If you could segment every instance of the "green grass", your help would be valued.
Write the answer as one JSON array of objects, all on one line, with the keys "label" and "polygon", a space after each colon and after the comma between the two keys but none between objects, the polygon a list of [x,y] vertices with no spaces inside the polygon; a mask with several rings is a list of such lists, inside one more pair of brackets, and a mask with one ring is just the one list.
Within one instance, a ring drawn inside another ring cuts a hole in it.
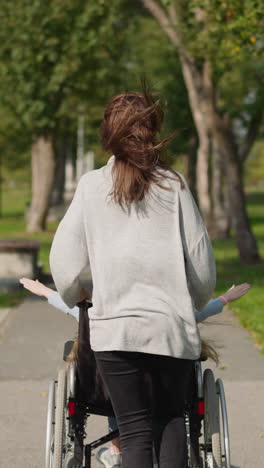
[{"label": "green grass", "polygon": [[[260,264],[248,266],[240,265],[238,258],[237,250],[233,240],[220,240],[213,242],[215,255],[217,264],[217,284],[216,295],[223,293],[228,288],[233,284],[237,284],[246,282],[251,284],[251,288],[248,294],[229,306],[239,319],[242,326],[249,330],[256,342],[261,353],[264,355],[264,315],[263,311],[264,305],[264,266],[263,259]],[[249,215],[253,232],[256,236],[261,257],[264,259],[264,193],[252,193],[247,196],[248,210]]]},{"label": "green grass", "polygon": [[[221,240],[213,242],[217,266],[217,284],[216,295],[222,293],[232,285],[247,282],[252,285],[251,289],[247,295],[230,305],[231,308],[239,319],[242,325],[250,331],[258,345],[260,351],[264,356],[264,263],[250,266],[244,266],[239,263],[237,250],[233,239]],[[0,219],[0,226],[1,238],[11,239],[34,239],[41,242],[41,247],[39,255],[39,260],[44,264],[44,272],[49,273],[49,265],[48,261],[50,246],[58,223],[49,223],[47,226],[47,231],[43,233],[31,234],[25,232],[26,224],[23,214],[25,205],[30,198],[30,193],[25,189],[9,190],[4,192],[3,203],[3,213],[4,217]],[[256,236],[261,256],[264,260],[264,193],[258,192],[252,193],[247,195],[248,210],[253,231]],[[0,306],[6,302],[13,300],[0,296]]]},{"label": "green grass", "polygon": [[26,233],[26,222],[19,217],[11,218],[6,218],[0,219],[0,230],[2,239],[23,239],[36,240],[41,243],[41,247],[39,253],[39,260],[43,265],[43,271],[47,273],[49,270],[49,252],[52,240],[58,223],[48,223],[47,227],[47,231],[40,233]]},{"label": "green grass", "polygon": [[[58,223],[48,223],[46,232],[39,233],[26,233],[26,221],[24,217],[24,211],[26,206],[30,199],[30,192],[26,185],[13,189],[4,188],[2,200],[2,215],[0,218],[0,225],[1,239],[21,239],[38,240],[41,244],[38,260],[43,264],[43,273],[49,273],[49,253],[52,240]],[[0,307],[5,308],[17,306],[27,294],[23,289],[12,293],[0,293]]]},{"label": "green grass", "polygon": [[30,193],[26,185],[16,189],[5,189],[3,192],[3,196],[2,207],[3,205],[2,216],[0,219],[0,230],[2,239],[22,239],[37,240],[42,244],[39,253],[39,260],[43,265],[43,271],[47,273],[49,272],[49,252],[51,243],[58,224],[57,222],[48,223],[46,232],[39,233],[26,233],[26,221],[24,217],[24,211],[27,204],[30,199]]},{"label": "green grass", "polygon": [[21,290],[10,293],[0,293],[0,308],[8,308],[17,306],[27,295],[27,292],[23,290],[19,291]]},{"label": "green grass", "polygon": [[26,205],[30,203],[31,195],[30,189],[28,184],[20,184],[13,187],[4,186],[2,190],[2,210],[1,214],[3,218],[14,218],[23,216]]}]

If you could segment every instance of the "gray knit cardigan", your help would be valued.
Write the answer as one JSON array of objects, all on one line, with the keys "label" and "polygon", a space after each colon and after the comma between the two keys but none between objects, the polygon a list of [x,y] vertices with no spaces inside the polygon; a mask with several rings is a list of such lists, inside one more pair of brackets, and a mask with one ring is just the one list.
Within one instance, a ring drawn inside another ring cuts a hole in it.
[{"label": "gray knit cardigan", "polygon": [[63,300],[71,308],[79,301],[82,285],[80,277],[85,268],[90,265],[93,283],[92,308],[89,309],[91,346],[94,351],[109,351],[118,350],[151,353],[195,360],[201,355],[201,340],[193,309],[202,310],[214,290],[216,277],[214,255],[208,234],[198,209],[185,180],[181,175],[185,187],[181,188],[178,179],[168,179],[169,172],[162,170],[165,177],[162,184],[172,189],[168,191],[153,184],[142,202],[134,202],[127,208],[122,208],[112,200],[109,194],[112,187],[112,168],[116,158],[112,155],[105,166],[87,173],[81,178],[70,206],[55,233],[50,254],[50,266],[56,287]]}]

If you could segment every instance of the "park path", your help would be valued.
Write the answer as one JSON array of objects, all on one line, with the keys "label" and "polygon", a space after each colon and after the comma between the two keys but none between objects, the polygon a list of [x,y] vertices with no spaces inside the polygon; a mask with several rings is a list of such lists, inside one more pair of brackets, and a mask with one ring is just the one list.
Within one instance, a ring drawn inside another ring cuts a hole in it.
[{"label": "park path", "polygon": [[203,364],[203,369],[208,368],[212,369],[216,378],[220,377],[223,381],[224,385],[228,415],[231,446],[231,456],[232,468],[262,468],[264,464],[264,406],[263,402],[264,392],[264,356],[260,355],[257,347],[248,331],[242,328],[236,316],[226,308],[222,313],[210,318],[200,325],[201,336],[212,341],[219,354],[220,362],[218,368],[210,359]]},{"label": "park path", "polygon": [[[46,301],[31,297],[15,309],[11,310],[5,320],[2,336],[0,324],[0,353],[1,357],[0,382],[0,468],[42,468],[44,464],[44,448],[48,383],[50,378],[55,377],[62,363],[63,343],[67,340],[73,338],[77,330],[76,322],[48,305]],[[218,369],[212,361],[203,362],[203,369],[210,367],[216,376],[223,379],[226,396],[229,420],[232,468],[262,468],[264,455],[264,357],[260,355],[248,332],[242,328],[232,312],[225,310],[222,314],[212,317],[200,326],[202,337],[212,339],[220,355],[220,364]],[[89,425],[91,438],[99,436],[106,430],[106,418],[92,417]],[[93,468],[101,466],[93,459]]]},{"label": "park path", "polygon": [[[44,468],[45,435],[46,427],[47,393],[50,378],[56,378],[59,368],[64,365],[62,357],[64,342],[75,337],[77,330],[77,323],[71,316],[66,316],[49,305],[46,300],[33,297],[24,302],[17,308],[11,310],[0,328],[0,354],[1,358],[0,375],[0,468]],[[102,417],[91,417],[89,425],[89,439],[93,440],[107,431],[106,419]],[[92,468],[103,467],[93,458]]]}]

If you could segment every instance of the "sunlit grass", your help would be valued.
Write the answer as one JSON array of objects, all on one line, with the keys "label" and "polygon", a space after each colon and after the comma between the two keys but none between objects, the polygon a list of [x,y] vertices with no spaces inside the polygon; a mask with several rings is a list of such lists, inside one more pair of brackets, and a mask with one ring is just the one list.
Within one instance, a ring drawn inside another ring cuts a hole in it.
[{"label": "sunlit grass", "polygon": [[47,228],[45,232],[37,233],[26,233],[26,221],[25,214],[30,198],[30,191],[27,185],[16,188],[4,188],[2,200],[2,216],[0,219],[0,227],[1,239],[20,239],[37,240],[42,244],[39,253],[39,262],[43,264],[43,271],[48,274],[49,271],[49,252],[52,240],[58,224],[58,222],[47,223]]},{"label": "sunlit grass", "polygon": [[[228,288],[233,284],[237,284],[246,282],[251,284],[251,288],[248,294],[239,300],[231,304],[230,307],[239,319],[242,325],[251,331],[259,345],[260,352],[264,355],[264,311],[263,307],[264,299],[264,264],[263,260],[260,264],[247,266],[241,265],[238,258],[237,249],[233,240],[220,240],[213,242],[215,255],[217,264],[217,284],[216,295],[223,293]],[[252,229],[257,239],[260,255],[264,260],[264,193],[250,193],[247,198],[249,215]]]},{"label": "sunlit grass", "polygon": [[0,308],[5,308],[14,307],[18,305],[27,295],[27,292],[23,290],[18,290],[20,291],[15,291],[11,293],[0,293]]},{"label": "sunlit grass", "polygon": [[53,222],[47,224],[47,229],[45,232],[37,233],[26,233],[26,221],[20,217],[14,218],[6,218],[0,219],[0,225],[1,239],[21,239],[36,240],[41,243],[41,247],[39,253],[39,260],[43,265],[43,271],[47,273],[49,270],[49,264],[48,260],[51,243],[58,223]]},{"label": "sunlit grass", "polygon": [[13,187],[6,187],[6,185],[2,191],[1,210],[1,218],[14,218],[19,217],[19,218],[23,217],[26,207],[30,204],[31,194],[30,187],[26,184],[20,184]]}]

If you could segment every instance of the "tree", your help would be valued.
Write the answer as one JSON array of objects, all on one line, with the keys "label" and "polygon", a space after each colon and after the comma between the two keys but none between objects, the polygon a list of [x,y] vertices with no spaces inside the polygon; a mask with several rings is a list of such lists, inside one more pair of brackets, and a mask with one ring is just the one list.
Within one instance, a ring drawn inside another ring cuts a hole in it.
[{"label": "tree", "polygon": [[0,218],[2,215],[2,189],[6,180],[7,180],[8,174],[13,174],[18,170],[24,170],[25,168],[29,168],[30,153],[29,136],[23,128],[23,131],[18,123],[18,119],[14,118],[14,115],[5,108],[0,107]]},{"label": "tree", "polygon": [[[237,244],[241,261],[248,263],[260,260],[255,239],[251,231],[246,211],[243,187],[243,162],[253,142],[262,118],[262,106],[255,106],[255,111],[250,117],[243,142],[239,145],[233,127],[232,117],[228,111],[224,112],[221,108],[221,88],[220,83],[226,69],[243,46],[243,52],[251,58],[253,53],[258,54],[262,6],[260,1],[246,0],[239,2],[235,0],[227,3],[223,3],[216,0],[209,2],[205,0],[184,1],[162,0],[141,0],[142,4],[156,19],[177,50],[181,64],[190,104],[199,139],[199,145],[197,159],[197,186],[200,206],[207,220],[210,213],[209,187],[207,175],[211,140],[220,148],[226,169],[225,173],[228,189],[230,210]],[[258,88],[255,97],[263,96]]]},{"label": "tree", "polygon": [[2,4],[0,37],[1,43],[0,60],[1,96],[2,106],[13,112],[31,138],[32,144],[32,200],[28,227],[29,231],[44,230],[49,199],[53,181],[55,164],[55,141],[58,137],[62,121],[65,128],[70,127],[77,118],[79,103],[84,100],[92,102],[95,96],[100,96],[108,81],[117,74],[114,61],[121,47],[122,36],[116,13],[117,4],[113,6],[103,0],[96,2],[88,2],[65,0],[48,0],[44,2],[40,0],[13,0]]},{"label": "tree", "polygon": [[142,70],[147,79],[153,92],[158,93],[165,111],[165,119],[162,128],[162,132],[164,137],[177,129],[177,135],[171,143],[166,154],[166,158],[169,164],[173,165],[176,169],[184,171],[191,186],[193,193],[195,193],[195,175],[196,157],[195,150],[197,146],[196,132],[188,101],[186,89],[183,79],[179,60],[175,52],[175,48],[170,42],[168,38],[163,34],[162,30],[156,27],[154,18],[147,14],[142,14],[142,8],[138,9],[134,8],[130,13],[130,20],[127,28],[128,32],[126,44],[126,56],[128,73],[125,78],[125,89],[141,89],[139,77],[142,75]]}]

